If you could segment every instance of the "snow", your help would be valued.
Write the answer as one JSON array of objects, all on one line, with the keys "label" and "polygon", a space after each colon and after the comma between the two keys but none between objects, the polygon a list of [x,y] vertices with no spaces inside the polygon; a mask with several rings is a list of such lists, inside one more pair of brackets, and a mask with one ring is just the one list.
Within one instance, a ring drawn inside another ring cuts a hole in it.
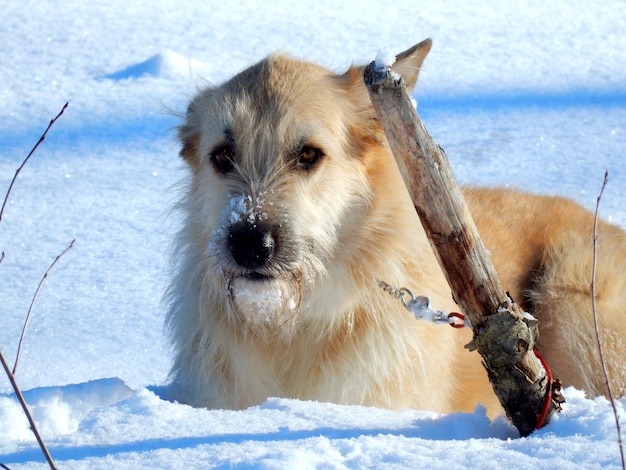
[{"label": "snow", "polygon": [[234,303],[245,317],[258,317],[262,321],[268,321],[278,314],[284,311],[288,305],[292,305],[296,302],[291,298],[285,298],[285,293],[281,283],[272,283],[268,287],[269,281],[250,281],[237,279],[233,281],[231,289]]},{"label": "snow", "polygon": [[[178,197],[178,182],[187,175],[178,153],[174,130],[191,96],[206,83],[220,82],[277,49],[343,72],[351,63],[369,63],[384,46],[397,53],[430,36],[434,46],[421,71],[416,97],[421,115],[434,138],[443,146],[461,183],[511,186],[542,193],[565,195],[593,209],[606,169],[610,178],[602,200],[601,216],[626,228],[622,188],[626,173],[626,12],[622,1],[548,2],[431,1],[363,2],[294,2],[119,1],[98,2],[25,0],[5,3],[0,14],[0,99],[0,188],[7,188],[12,176],[51,118],[69,101],[70,105],[18,178],[0,225],[0,249],[7,254],[0,267],[0,348],[12,362],[29,301],[45,269],[74,237],[77,244],[60,261],[43,285],[26,338],[17,377],[59,468],[446,468],[618,468],[620,463],[612,410],[605,398],[586,399],[579,390],[565,389],[566,408],[548,427],[521,439],[502,417],[489,422],[480,406],[471,414],[437,415],[427,410],[393,411],[273,398],[260,406],[241,411],[195,409],[158,398],[172,358],[164,337],[161,297],[167,283],[169,246],[178,222],[170,212]],[[45,468],[45,463],[6,380],[0,379],[0,462],[14,470]],[[616,402],[624,423],[626,399]]]},{"label": "snow", "polygon": [[375,60],[375,64],[376,68],[384,68],[391,67],[395,62],[396,57],[396,53],[392,51],[388,48],[384,48],[379,50],[376,56]]}]

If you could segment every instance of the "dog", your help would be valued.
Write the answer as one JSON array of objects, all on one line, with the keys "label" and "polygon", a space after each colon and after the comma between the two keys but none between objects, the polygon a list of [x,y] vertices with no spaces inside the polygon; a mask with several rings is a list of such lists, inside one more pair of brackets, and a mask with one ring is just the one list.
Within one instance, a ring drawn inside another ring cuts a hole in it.
[{"label": "dog", "polygon": [[[398,409],[411,408],[443,412],[472,411],[480,402],[492,417],[502,412],[478,354],[463,348],[471,339],[471,332],[415,319],[400,302],[379,287],[379,281],[428,296],[433,307],[447,312],[458,309],[405,188],[363,82],[363,67],[353,66],[342,74],[280,54],[271,55],[222,84],[202,90],[190,103],[179,132],[181,155],[191,171],[179,206],[184,216],[173,254],[173,276],[166,296],[168,308],[166,322],[174,355],[168,394],[172,399],[198,407],[241,409],[264,402],[270,396]],[[539,320],[540,334],[537,347],[563,384],[584,390],[590,398],[605,393],[592,318],[590,283],[593,261],[594,215],[566,198],[538,196],[511,190],[466,187],[464,195],[502,283],[518,304]],[[596,299],[604,357],[614,394],[626,394],[626,315],[626,234],[616,226],[598,223]],[[392,68],[412,90],[431,43],[428,39],[398,55]]]}]

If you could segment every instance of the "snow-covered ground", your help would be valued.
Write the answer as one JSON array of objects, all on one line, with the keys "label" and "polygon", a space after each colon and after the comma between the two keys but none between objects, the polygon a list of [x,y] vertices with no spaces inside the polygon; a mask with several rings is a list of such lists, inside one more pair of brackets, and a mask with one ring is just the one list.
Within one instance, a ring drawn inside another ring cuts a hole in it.
[{"label": "snow-covered ground", "polygon": [[[51,273],[41,293],[27,334],[17,376],[59,468],[446,468],[615,468],[621,465],[611,407],[605,399],[588,400],[578,390],[566,389],[566,409],[547,427],[521,440],[503,418],[490,422],[479,407],[473,414],[437,415],[427,410],[394,411],[275,399],[246,411],[200,410],[161,400],[157,392],[166,379],[170,358],[162,327],[164,314],[160,299],[167,279],[169,240],[176,227],[176,216],[168,213],[176,199],[176,182],[185,177],[173,129],[197,86],[224,80],[277,48],[342,72],[351,62],[369,62],[385,47],[399,52],[428,36],[435,44],[423,68],[416,96],[425,124],[447,153],[461,183],[507,185],[539,192],[566,195],[593,209],[605,169],[610,179],[600,208],[603,217],[626,228],[623,187],[626,176],[626,1],[548,2],[430,1],[254,2],[111,0],[100,2],[25,0],[8,2],[0,10],[0,192],[3,196],[15,171],[50,120],[67,100],[71,103],[16,182],[0,226],[0,249],[7,254],[0,267],[0,348],[12,361],[31,296],[47,267],[74,237],[77,242]],[[45,468],[45,463],[6,380],[0,374],[0,462],[14,469]],[[625,398],[617,403],[626,422]]]}]

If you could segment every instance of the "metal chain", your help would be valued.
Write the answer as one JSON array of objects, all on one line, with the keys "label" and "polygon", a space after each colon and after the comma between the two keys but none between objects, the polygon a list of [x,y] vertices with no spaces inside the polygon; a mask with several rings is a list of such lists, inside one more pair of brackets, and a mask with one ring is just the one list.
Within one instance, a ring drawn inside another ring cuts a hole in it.
[{"label": "metal chain", "polygon": [[395,288],[383,281],[379,281],[379,286],[393,297],[401,301],[404,306],[408,311],[412,312],[416,319],[425,320],[440,323],[447,323],[456,328],[461,328],[467,326],[464,315],[456,312],[452,312],[448,313],[440,310],[434,310],[430,308],[430,301],[428,297],[424,296],[416,296],[407,288],[403,287],[399,289]]}]

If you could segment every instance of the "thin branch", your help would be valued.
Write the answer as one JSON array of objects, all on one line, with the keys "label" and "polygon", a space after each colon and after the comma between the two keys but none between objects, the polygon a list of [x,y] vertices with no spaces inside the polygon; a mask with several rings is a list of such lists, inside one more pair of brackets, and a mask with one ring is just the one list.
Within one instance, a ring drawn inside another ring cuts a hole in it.
[{"label": "thin branch", "polygon": [[33,418],[30,412],[26,402],[16,381],[14,375],[11,371],[0,349],[0,361],[10,381],[14,391],[23,410],[29,422],[31,429],[34,434],[51,470],[56,470],[56,466],[40,434],[39,433]]},{"label": "thin branch", "polygon": [[620,422],[619,417],[609,381],[607,369],[604,360],[596,306],[596,294],[595,289],[596,283],[597,247],[598,231],[597,233],[598,215],[601,198],[608,180],[608,171],[606,171],[604,177],[603,183],[599,194],[597,200],[594,217],[593,236],[593,250],[591,288],[591,296],[593,320],[601,367],[603,373],[609,400],[611,404],[614,414],[622,465],[622,468],[626,470],[626,462],[624,454]]},{"label": "thin branch", "polygon": [[25,335],[32,313],[34,306],[40,290],[49,273],[60,259],[72,248],[75,242],[74,238],[70,243],[53,261],[43,275],[32,298],[26,318],[24,323],[17,350],[14,367],[11,373],[15,376],[16,372],[21,350]]},{"label": "thin branch", "polygon": [[35,145],[31,150],[18,169],[17,169],[13,178],[6,193],[4,201],[0,210],[0,223],[1,223],[4,212],[5,207],[8,201],[11,191],[16,180],[18,176],[21,171],[38,147],[45,139],[49,130],[60,117],[63,114],[69,103],[65,103],[61,110],[49,123],[47,127]]},{"label": "thin branch", "polygon": [[[15,379],[15,374],[21,346],[29,319],[32,311],[35,300],[42,285],[49,272],[63,254],[69,250],[74,244],[74,239],[67,248],[55,259],[46,272],[41,280],[33,298],[23,329],[13,371],[12,372],[0,349],[0,360],[10,382],[30,425],[30,427],[48,463],[51,470],[56,470],[56,466],[39,432],[25,400]],[[10,194],[19,174],[39,146],[45,139],[49,130],[60,117],[67,107],[69,103],[65,103],[61,110],[49,123],[47,127],[35,145],[23,161],[15,173],[7,191],[3,202],[0,208],[0,222],[1,222]],[[4,260],[5,256],[4,251],[0,255],[0,263]],[[0,465],[4,469],[9,468],[2,464]]]}]

